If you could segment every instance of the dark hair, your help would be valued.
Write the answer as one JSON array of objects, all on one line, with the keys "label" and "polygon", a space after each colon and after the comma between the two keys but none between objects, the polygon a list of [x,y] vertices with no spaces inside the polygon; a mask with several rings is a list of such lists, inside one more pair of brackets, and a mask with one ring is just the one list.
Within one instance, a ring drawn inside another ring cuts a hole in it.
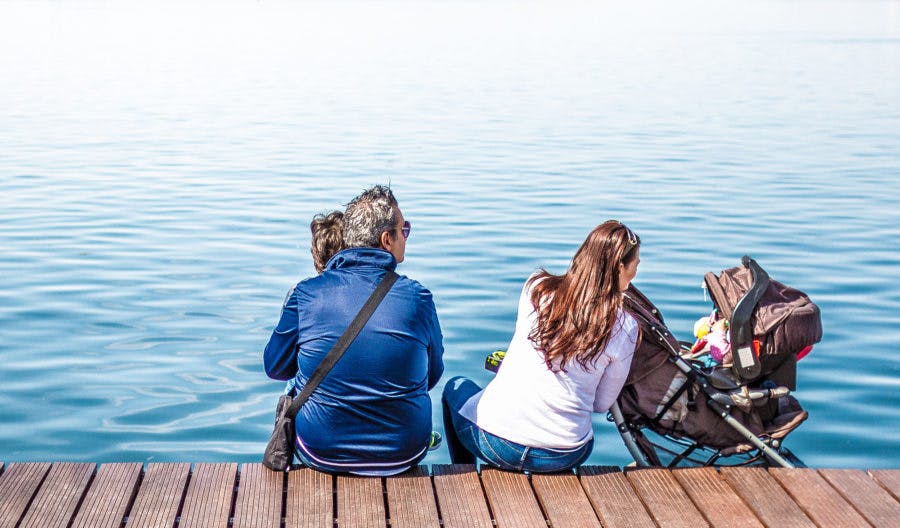
[{"label": "dark hair", "polygon": [[344,242],[347,248],[358,247],[372,247],[377,248],[381,246],[380,238],[382,233],[386,231],[392,233],[395,229],[398,204],[390,188],[381,185],[377,185],[366,190],[348,203],[344,215]]},{"label": "dark hair", "polygon": [[622,305],[622,293],[619,282],[620,264],[630,265],[636,257],[641,239],[622,223],[610,220],[594,228],[576,253],[568,270],[562,275],[554,275],[543,269],[528,281],[532,286],[531,301],[537,313],[537,321],[528,338],[544,352],[544,360],[548,368],[554,371],[563,370],[569,361],[576,360],[584,369],[604,350],[614,330]]},{"label": "dark hair", "polygon": [[311,251],[314,265],[317,273],[321,273],[329,259],[335,254],[345,248],[343,237],[343,222],[344,214],[340,211],[333,211],[327,214],[318,214],[314,216],[310,226],[312,236],[311,245]]}]

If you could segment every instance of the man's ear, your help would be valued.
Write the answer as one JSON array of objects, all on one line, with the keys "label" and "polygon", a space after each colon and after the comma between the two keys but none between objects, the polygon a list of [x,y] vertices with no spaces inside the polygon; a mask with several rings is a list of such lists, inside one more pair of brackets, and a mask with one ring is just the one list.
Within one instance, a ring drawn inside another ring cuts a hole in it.
[{"label": "man's ear", "polygon": [[381,248],[386,250],[390,252],[392,248],[393,244],[393,239],[391,235],[390,231],[383,231],[380,236],[380,240]]}]

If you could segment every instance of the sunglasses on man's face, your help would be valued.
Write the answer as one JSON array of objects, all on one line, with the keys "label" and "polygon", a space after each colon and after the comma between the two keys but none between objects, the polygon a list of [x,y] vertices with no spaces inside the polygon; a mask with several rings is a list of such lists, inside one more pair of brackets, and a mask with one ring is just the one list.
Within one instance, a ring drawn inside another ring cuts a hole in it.
[{"label": "sunglasses on man's face", "polygon": [[401,228],[402,236],[403,234],[404,239],[408,239],[409,235],[410,235],[411,225],[409,221],[404,221],[404,222]]}]

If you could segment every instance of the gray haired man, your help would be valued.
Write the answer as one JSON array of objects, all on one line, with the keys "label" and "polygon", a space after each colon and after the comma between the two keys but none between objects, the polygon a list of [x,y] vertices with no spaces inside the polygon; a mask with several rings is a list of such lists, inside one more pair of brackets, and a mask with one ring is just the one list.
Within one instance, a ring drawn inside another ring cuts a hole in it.
[{"label": "gray haired man", "polygon": [[[416,281],[401,275],[358,336],[296,416],[296,457],[305,465],[326,472],[384,476],[399,473],[413,467],[424,457],[432,440],[431,401],[428,392],[443,374],[442,335],[431,293]],[[393,271],[404,258],[410,223],[406,221],[390,188],[377,184],[350,201],[344,213],[344,249],[330,258],[322,274],[297,283],[285,302],[280,319],[263,353],[266,372],[272,379],[293,380],[298,392],[349,324],[388,269]]]}]

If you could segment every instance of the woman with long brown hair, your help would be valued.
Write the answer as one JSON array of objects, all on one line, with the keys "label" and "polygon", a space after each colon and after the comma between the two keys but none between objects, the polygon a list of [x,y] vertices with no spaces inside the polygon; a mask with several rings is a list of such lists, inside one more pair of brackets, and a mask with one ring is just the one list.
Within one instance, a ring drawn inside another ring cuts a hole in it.
[{"label": "woman with long brown hair", "polygon": [[637,322],[622,309],[623,293],[635,276],[639,260],[640,239],[621,222],[610,220],[594,228],[576,253],[567,272],[557,276],[543,269],[526,280],[520,299],[515,332],[497,376],[482,390],[472,380],[462,377],[452,378],[445,387],[442,400],[448,448],[454,463],[474,463],[476,457],[501,469],[538,472],[552,472],[566,470],[583,463],[591,453],[593,445],[592,412],[607,412],[625,382],[639,333]]}]

